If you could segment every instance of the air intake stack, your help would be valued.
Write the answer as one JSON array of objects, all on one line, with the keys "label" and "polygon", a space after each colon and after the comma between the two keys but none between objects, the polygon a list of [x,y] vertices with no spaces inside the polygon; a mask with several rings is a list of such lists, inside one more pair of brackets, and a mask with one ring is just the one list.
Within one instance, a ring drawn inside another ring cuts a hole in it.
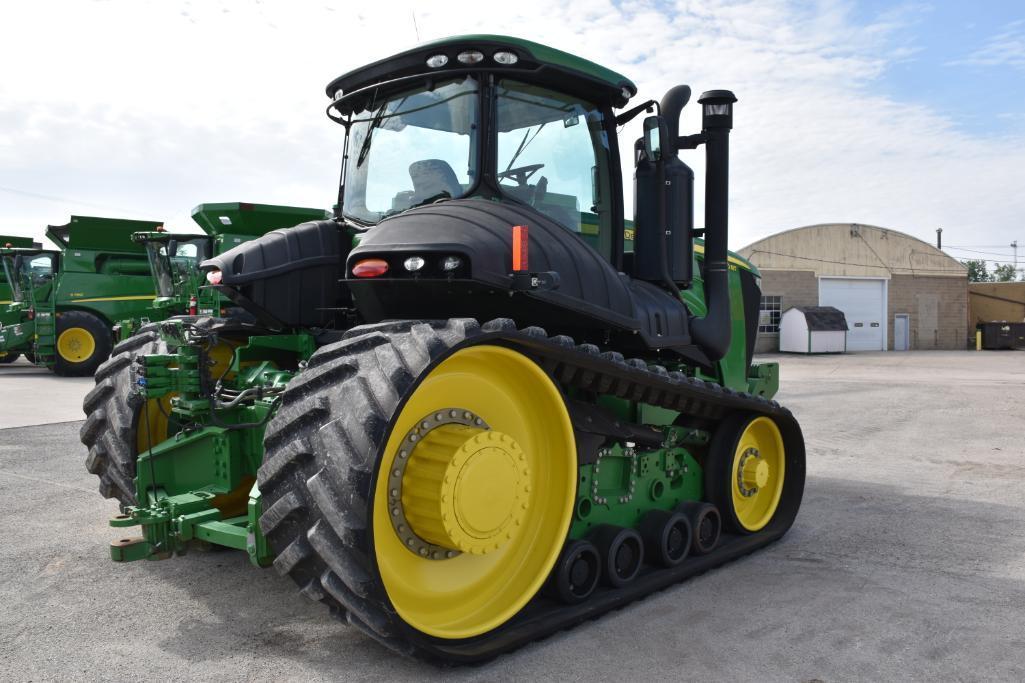
[{"label": "air intake stack", "polygon": [[722,358],[729,347],[731,335],[731,321],[727,255],[728,225],[729,137],[732,126],[732,111],[736,96],[729,90],[712,90],[702,94],[698,101],[703,107],[702,118],[706,157],[705,200],[705,232],[704,285],[707,313],[705,317],[693,319],[691,330],[692,337],[712,361]]}]

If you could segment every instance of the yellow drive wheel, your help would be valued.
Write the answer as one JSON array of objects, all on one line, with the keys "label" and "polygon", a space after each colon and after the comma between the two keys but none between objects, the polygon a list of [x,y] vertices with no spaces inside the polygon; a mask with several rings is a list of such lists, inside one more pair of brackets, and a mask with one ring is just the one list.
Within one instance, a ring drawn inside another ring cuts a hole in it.
[{"label": "yellow drive wheel", "polygon": [[57,351],[61,358],[72,363],[80,363],[87,360],[96,352],[96,340],[88,330],[80,327],[70,327],[61,332],[57,340]]},{"label": "yellow drive wheel", "polygon": [[719,467],[710,467],[710,475],[720,481],[708,483],[720,491],[728,485],[728,494],[714,501],[721,507],[725,504],[729,508],[723,511],[735,530],[749,533],[761,530],[772,520],[780,504],[786,475],[786,456],[783,438],[777,425],[769,416],[758,416],[741,420],[728,420],[719,428],[727,433],[727,438],[717,444]]},{"label": "yellow drive wheel", "polygon": [[146,400],[139,408],[136,430],[136,455],[140,455],[165,441],[169,438],[169,419],[171,398],[178,394],[171,394],[160,398]]},{"label": "yellow drive wheel", "polygon": [[448,639],[468,638],[488,632],[510,619],[536,594],[560,555],[572,513],[577,470],[574,435],[561,393],[544,371],[526,356],[504,347],[481,345],[459,350],[432,370],[411,395],[393,425],[378,468],[373,507],[374,552],[380,575],[391,604],[406,623],[425,634]]}]

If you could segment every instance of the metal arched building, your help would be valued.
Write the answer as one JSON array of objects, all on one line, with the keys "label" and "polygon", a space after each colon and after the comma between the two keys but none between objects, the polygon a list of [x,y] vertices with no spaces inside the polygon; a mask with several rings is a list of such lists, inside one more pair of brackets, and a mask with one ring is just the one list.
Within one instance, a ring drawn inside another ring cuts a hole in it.
[{"label": "metal arched building", "polygon": [[968,344],[968,302],[967,271],[962,264],[928,243],[898,231],[873,226],[849,223],[812,225],[781,232],[739,249],[739,253],[757,266],[762,274],[762,311],[756,352],[778,351],[778,326],[781,313],[794,306],[834,306],[845,312],[849,327],[848,350],[964,349]]}]

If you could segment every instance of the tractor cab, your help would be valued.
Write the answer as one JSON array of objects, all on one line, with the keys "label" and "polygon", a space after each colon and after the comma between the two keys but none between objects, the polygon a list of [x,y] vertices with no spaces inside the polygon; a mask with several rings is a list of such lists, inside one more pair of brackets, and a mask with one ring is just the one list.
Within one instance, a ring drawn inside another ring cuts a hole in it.
[{"label": "tractor cab", "polygon": [[60,252],[35,248],[0,248],[0,264],[10,290],[10,300],[0,307],[0,362],[16,359],[21,352],[32,358],[35,354],[27,349],[35,347],[33,343],[40,329],[48,330],[52,327],[55,290],[55,274],[58,270]]},{"label": "tractor cab", "polygon": [[334,100],[328,115],[346,127],[347,139],[339,213],[344,220],[367,227],[413,208],[456,199],[473,198],[528,207],[579,236],[612,263],[621,247],[623,223],[613,107],[621,105],[637,91],[631,80],[590,62],[531,42],[490,36],[451,39],[430,44],[341,76],[327,87]]},{"label": "tractor cab", "polygon": [[52,294],[54,277],[57,267],[60,252],[35,248],[0,248],[0,261],[3,267],[3,273],[11,290],[11,299],[8,303],[15,307],[24,308],[37,302],[48,302]]},{"label": "tractor cab", "polygon": [[[328,115],[346,131],[336,219],[358,234],[353,244],[338,241],[337,224],[311,223],[288,239],[244,245],[240,252],[206,261],[201,267],[216,271],[224,292],[273,327],[332,326],[335,312],[354,307],[363,321],[374,322],[396,318],[461,316],[482,319],[497,315],[536,323],[594,343],[612,343],[627,350],[685,359],[710,371],[728,353],[732,331],[730,291],[743,292],[744,307],[757,306],[756,272],[745,270],[731,284],[727,261],[728,140],[735,97],[726,90],[702,94],[703,130],[696,135],[679,136],[679,118],[692,93],[687,85],[672,88],[660,102],[648,101],[616,115],[637,91],[626,77],[579,57],[532,42],[499,36],[463,36],[427,44],[340,76],[328,85]],[[635,201],[632,250],[626,253],[623,190],[617,129],[647,110],[643,137],[632,144]],[[677,153],[704,145],[706,155],[704,247],[694,250],[693,173]],[[754,343],[730,361],[734,373],[744,376]]]}]

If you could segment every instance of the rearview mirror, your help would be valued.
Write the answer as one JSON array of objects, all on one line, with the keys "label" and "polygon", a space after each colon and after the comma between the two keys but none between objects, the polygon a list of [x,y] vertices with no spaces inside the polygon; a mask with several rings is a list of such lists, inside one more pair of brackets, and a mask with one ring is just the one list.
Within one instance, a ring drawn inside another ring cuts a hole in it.
[{"label": "rearview mirror", "polygon": [[662,145],[661,137],[662,119],[658,116],[645,117],[643,124],[643,144],[646,157],[651,161],[656,161],[660,159],[662,154],[661,143]]}]

